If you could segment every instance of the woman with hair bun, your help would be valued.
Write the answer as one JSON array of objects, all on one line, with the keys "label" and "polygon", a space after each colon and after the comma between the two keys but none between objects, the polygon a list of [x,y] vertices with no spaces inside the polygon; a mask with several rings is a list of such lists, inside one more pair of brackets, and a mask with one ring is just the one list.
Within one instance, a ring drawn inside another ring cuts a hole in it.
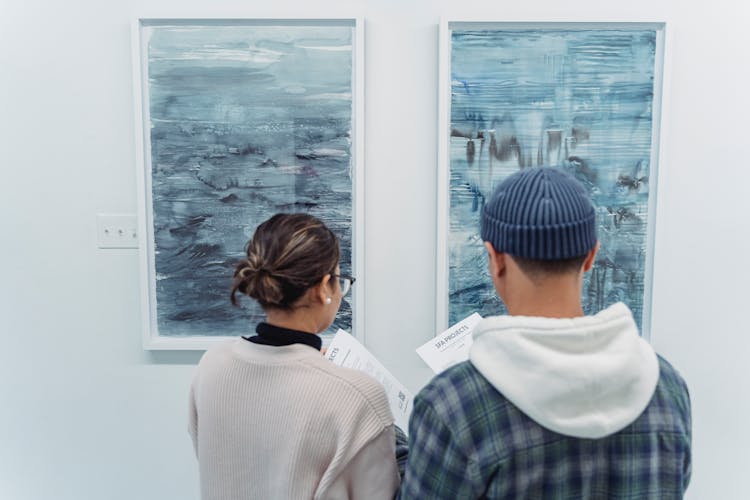
[{"label": "woman with hair bun", "polygon": [[393,418],[382,385],[360,372],[336,366],[321,355],[321,339],[317,334],[331,326],[342,300],[355,278],[340,274],[338,238],[318,219],[305,214],[277,214],[261,224],[247,245],[247,257],[236,266],[230,300],[236,305],[238,293],[254,298],[266,312],[266,321],[256,325],[256,335],[226,341],[208,350],[201,359],[190,392],[190,432],[199,464],[202,499],[368,499],[393,498],[400,481],[396,462]]}]

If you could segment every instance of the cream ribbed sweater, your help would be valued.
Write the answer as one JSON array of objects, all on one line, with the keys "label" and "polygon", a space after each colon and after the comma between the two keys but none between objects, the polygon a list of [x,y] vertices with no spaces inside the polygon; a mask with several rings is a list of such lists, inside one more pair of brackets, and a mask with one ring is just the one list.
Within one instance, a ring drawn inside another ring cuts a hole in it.
[{"label": "cream ribbed sweater", "polygon": [[393,420],[384,391],[378,382],[363,373],[339,367],[324,359],[319,352],[307,345],[296,344],[279,347],[255,344],[241,338],[225,342],[207,351],[200,362],[190,392],[189,430],[199,463],[202,500],[291,499],[321,499],[392,498],[399,484],[395,455]]}]

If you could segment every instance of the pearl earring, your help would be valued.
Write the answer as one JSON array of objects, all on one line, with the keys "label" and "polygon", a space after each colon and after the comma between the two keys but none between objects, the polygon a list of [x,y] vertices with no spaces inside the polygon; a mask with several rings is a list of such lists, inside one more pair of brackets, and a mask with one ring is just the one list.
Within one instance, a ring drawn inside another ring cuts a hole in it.
[{"label": "pearl earring", "polygon": [[332,302],[332,301],[331,297],[327,297],[325,303],[327,304],[331,304]]}]

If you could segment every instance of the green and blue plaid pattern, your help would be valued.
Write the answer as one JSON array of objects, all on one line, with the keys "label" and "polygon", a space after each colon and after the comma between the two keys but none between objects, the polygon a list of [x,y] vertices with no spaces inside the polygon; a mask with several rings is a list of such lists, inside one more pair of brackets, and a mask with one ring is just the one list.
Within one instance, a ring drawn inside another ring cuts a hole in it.
[{"label": "green and blue plaid pattern", "polygon": [[665,500],[682,498],[690,480],[691,468],[691,423],[689,394],[685,382],[669,363],[660,357],[660,378],[652,400],[639,418],[621,431],[601,439],[584,439],[565,436],[544,428],[529,418],[492,386],[470,362],[464,362],[438,375],[416,396],[409,428],[409,455],[404,478],[399,494],[400,499],[652,499]]}]

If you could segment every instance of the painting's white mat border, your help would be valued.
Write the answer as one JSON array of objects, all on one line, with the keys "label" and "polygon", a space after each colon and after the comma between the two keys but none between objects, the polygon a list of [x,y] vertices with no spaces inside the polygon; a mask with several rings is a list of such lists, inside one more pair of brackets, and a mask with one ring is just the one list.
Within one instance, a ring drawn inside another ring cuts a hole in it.
[{"label": "painting's white mat border", "polygon": [[[450,152],[451,74],[450,58],[451,52],[451,29],[458,28],[519,30],[532,29],[652,29],[656,31],[656,43],[652,124],[652,145],[650,163],[650,178],[647,231],[642,328],[641,336],[650,340],[650,325],[653,282],[654,248],[659,163],[664,161],[664,153],[660,144],[660,132],[663,126],[663,90],[668,87],[664,84],[667,72],[665,55],[668,44],[666,38],[666,22],[639,21],[635,22],[578,22],[574,21],[536,22],[495,22],[464,20],[450,20],[444,18],[440,20],[438,81],[438,149],[437,200],[436,332],[448,328],[449,285],[448,238],[450,210]],[[476,272],[487,272],[484,268]]]},{"label": "painting's white mat border", "polygon": [[[159,334],[156,314],[156,293],[154,260],[153,205],[151,201],[151,156],[149,107],[147,61],[145,54],[143,27],[176,24],[209,25],[306,26],[344,25],[353,27],[353,67],[352,174],[352,211],[352,273],[359,277],[364,276],[364,220],[364,144],[364,20],[360,17],[330,17],[295,19],[275,18],[150,18],[140,17],[133,20],[131,34],[133,78],[136,166],[136,177],[138,196],[138,231],[142,236],[139,253],[142,329],[143,348],[149,350],[204,350],[217,343],[232,337],[212,336],[164,336]],[[352,334],[364,343],[364,286],[352,291]]]}]

